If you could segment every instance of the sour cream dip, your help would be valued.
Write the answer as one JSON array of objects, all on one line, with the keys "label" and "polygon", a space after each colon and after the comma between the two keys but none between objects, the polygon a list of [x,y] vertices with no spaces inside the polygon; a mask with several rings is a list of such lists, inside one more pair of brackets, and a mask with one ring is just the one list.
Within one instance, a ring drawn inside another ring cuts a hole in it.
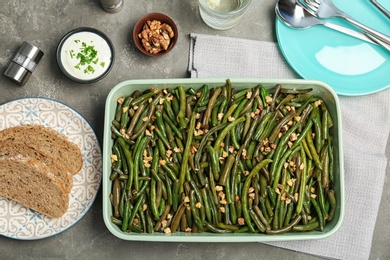
[{"label": "sour cream dip", "polygon": [[85,83],[89,83],[98,81],[106,75],[112,67],[114,54],[114,50],[111,42],[104,34],[97,30],[90,28],[79,28],[67,34],[60,43],[57,50],[57,58],[59,66],[66,76],[78,82]]}]

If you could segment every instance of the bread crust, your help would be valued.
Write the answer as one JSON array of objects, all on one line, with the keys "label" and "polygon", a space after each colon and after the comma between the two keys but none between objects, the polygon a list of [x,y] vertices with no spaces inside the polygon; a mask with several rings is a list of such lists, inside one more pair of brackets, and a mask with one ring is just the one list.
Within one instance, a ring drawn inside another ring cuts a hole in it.
[{"label": "bread crust", "polygon": [[69,204],[69,193],[64,191],[64,190],[58,179],[53,174],[51,168],[37,160],[29,158],[22,158],[6,156],[2,156],[0,159],[0,196],[6,197],[40,213],[53,218],[59,218],[67,211]]},{"label": "bread crust", "polygon": [[67,211],[69,203],[69,194],[73,186],[73,176],[81,170],[83,164],[82,155],[79,147],[65,136],[53,129],[40,125],[22,125],[13,127],[0,131],[0,196],[4,196],[38,212],[53,218],[59,218]]},{"label": "bread crust", "polygon": [[51,128],[40,125],[18,125],[20,126],[11,127],[0,131],[0,142],[8,140],[17,141],[23,143],[27,146],[33,148],[46,156],[50,156],[61,163],[66,169],[74,175],[80,171],[83,165],[82,157],[80,149],[77,145],[69,140],[66,136]]}]

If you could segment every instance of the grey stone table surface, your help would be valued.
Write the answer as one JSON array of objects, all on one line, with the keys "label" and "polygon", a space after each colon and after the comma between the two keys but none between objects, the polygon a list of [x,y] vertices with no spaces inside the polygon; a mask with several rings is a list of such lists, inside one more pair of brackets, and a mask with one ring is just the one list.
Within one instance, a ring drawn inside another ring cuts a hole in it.
[{"label": "grey stone table surface", "polygon": [[[225,31],[213,30],[202,22],[196,0],[150,0],[144,1],[124,0],[124,7],[119,13],[111,14],[104,12],[97,0],[15,0],[13,1],[0,1],[0,67],[4,70],[23,41],[29,41],[43,50],[45,54],[29,81],[24,87],[19,87],[4,76],[3,71],[0,75],[0,104],[16,99],[28,97],[44,97],[60,101],[77,110],[93,127],[101,144],[103,132],[104,107],[106,96],[113,87],[124,80],[133,79],[181,78],[190,77],[187,71],[189,43],[189,32],[200,33],[267,41],[276,41],[274,26],[274,0],[253,0],[251,6],[240,24],[233,29]],[[35,241],[20,241],[0,236],[0,259],[107,259],[111,258],[126,259],[183,259],[256,259],[260,256],[269,259],[321,259],[309,255],[282,249],[259,243],[164,243],[123,241],[112,235],[105,227],[102,216],[102,199],[100,191],[96,200],[87,214],[77,223],[67,230],[53,237]],[[115,45],[116,53],[115,66],[107,77],[95,84],[83,85],[72,82],[61,73],[56,63],[55,54],[57,44],[63,35],[72,29],[83,26],[94,27],[106,33]],[[132,29],[137,20],[143,15],[150,12],[162,12],[172,17],[177,22],[180,33],[177,45],[170,54],[159,58],[148,58],[135,49],[132,38]],[[373,240],[370,259],[390,259],[390,224],[389,220],[390,210],[390,189],[384,188]],[[387,158],[390,158],[390,145],[387,144]],[[386,177],[385,188],[390,184]]]}]

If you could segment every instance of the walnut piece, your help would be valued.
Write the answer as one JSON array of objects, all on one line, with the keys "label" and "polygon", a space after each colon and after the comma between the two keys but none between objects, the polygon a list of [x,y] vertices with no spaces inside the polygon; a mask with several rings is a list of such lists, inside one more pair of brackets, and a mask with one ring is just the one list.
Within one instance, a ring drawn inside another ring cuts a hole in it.
[{"label": "walnut piece", "polygon": [[156,54],[162,51],[166,51],[169,47],[171,40],[175,35],[173,30],[171,26],[165,23],[161,23],[161,21],[154,20],[152,21],[147,21],[144,25],[142,32],[137,35],[141,40],[143,46],[145,50],[152,54]]}]

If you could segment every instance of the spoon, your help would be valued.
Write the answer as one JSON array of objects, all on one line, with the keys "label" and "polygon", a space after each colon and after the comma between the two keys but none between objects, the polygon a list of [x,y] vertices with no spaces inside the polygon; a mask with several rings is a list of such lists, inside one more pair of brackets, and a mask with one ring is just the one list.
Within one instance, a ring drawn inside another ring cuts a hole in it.
[{"label": "spoon", "polygon": [[378,44],[373,41],[364,34],[345,27],[321,20],[316,17],[302,5],[298,1],[294,0],[279,0],[275,7],[276,16],[282,21],[287,25],[293,28],[303,29],[311,27],[317,25],[322,25],[332,29],[354,37],[374,44]]}]

